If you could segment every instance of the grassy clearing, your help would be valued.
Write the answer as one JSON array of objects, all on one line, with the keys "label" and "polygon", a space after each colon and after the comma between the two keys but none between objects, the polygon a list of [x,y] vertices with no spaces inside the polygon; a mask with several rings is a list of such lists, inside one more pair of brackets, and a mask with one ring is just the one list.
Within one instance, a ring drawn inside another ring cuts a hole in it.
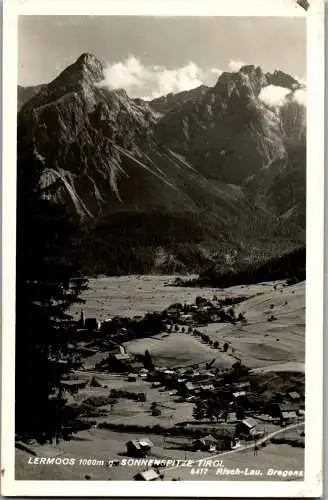
[{"label": "grassy clearing", "polygon": [[158,335],[148,338],[131,341],[126,344],[127,351],[135,354],[140,353],[144,353],[146,349],[149,351],[156,365],[169,367],[191,365],[189,364],[204,363],[216,359],[222,358],[222,365],[226,361],[227,365],[231,364],[231,360],[227,356],[212,349],[208,346],[202,343],[196,338],[189,334],[178,332],[174,332],[169,335],[165,334]]},{"label": "grassy clearing", "polygon": [[[83,306],[86,317],[96,317],[101,320],[113,316],[126,316],[143,315],[148,312],[160,311],[172,304],[178,302],[194,302],[196,297],[200,295],[210,299],[215,295],[219,297],[236,296],[247,294],[251,295],[255,290],[259,292],[259,286],[265,290],[267,286],[255,285],[251,285],[247,287],[233,287],[228,289],[214,288],[180,287],[172,286],[176,276],[122,276],[120,277],[108,277],[90,278],[89,283],[89,289],[82,294],[86,302]],[[81,306],[74,305],[71,310],[74,316],[79,318]]]},{"label": "grassy clearing", "polygon": [[[247,319],[247,325],[212,324],[199,329],[208,335],[212,340],[225,341],[229,342],[234,351],[234,355],[250,368],[268,367],[271,363],[277,365],[282,369],[284,364],[289,364],[291,370],[299,363],[304,363],[305,357],[305,282],[288,287],[284,287],[280,284],[276,285],[272,284],[258,285],[261,294],[249,299],[235,307],[236,314],[243,313]],[[272,322],[268,321],[271,315],[278,319]]]}]

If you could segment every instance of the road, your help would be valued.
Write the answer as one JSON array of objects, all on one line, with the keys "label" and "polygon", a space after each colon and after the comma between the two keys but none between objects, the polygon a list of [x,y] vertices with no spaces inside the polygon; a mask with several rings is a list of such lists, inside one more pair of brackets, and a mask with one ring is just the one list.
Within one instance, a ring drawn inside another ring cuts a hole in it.
[{"label": "road", "polygon": [[[299,427],[304,426],[304,421],[296,424],[292,424],[281,429],[279,429],[270,433],[266,436],[256,441],[256,446],[260,446],[264,442],[272,438],[289,430]],[[212,459],[240,452],[254,447],[254,442],[249,443],[249,444],[230,450],[217,454],[213,455],[213,454],[203,457],[200,460]],[[172,466],[174,467],[164,468],[162,470],[163,473],[172,470],[182,468],[178,466]]]}]

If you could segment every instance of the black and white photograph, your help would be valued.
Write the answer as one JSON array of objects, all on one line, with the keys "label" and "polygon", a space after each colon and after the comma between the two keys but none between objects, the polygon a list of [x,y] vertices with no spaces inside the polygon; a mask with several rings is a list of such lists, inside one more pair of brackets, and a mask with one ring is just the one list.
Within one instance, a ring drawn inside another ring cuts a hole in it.
[{"label": "black and white photograph", "polygon": [[[49,482],[82,482],[79,491],[92,491],[92,481],[104,482],[107,494],[129,481],[131,492],[141,491],[138,481],[151,482],[159,493],[169,481],[190,482],[189,493],[206,482],[217,497],[225,483],[262,485],[262,491],[292,492],[296,484],[304,497],[320,491],[320,469],[316,471],[316,489],[302,488],[308,478],[306,460],[320,465],[320,457],[307,456],[308,446],[320,453],[321,361],[314,358],[321,353],[322,303],[313,311],[315,286],[321,299],[320,203],[323,162],[315,136],[320,134],[321,120],[311,132],[311,93],[310,70],[314,65],[309,55],[308,22],[312,4],[285,0],[287,15],[238,15],[238,10],[232,15],[155,14],[121,14],[39,13],[17,16],[17,78],[10,83],[17,96],[10,121],[16,113],[14,162],[3,168],[11,168],[15,186],[13,303],[12,331],[8,333],[14,343],[12,388],[14,392],[13,427],[13,481],[19,484],[38,483],[38,492]],[[308,420],[309,404],[318,429],[313,446]],[[313,18],[319,19],[321,3],[313,1]],[[317,222],[310,220],[308,210],[317,206]],[[178,482],[171,491],[183,491]],[[307,385],[312,369],[311,390]]]}]

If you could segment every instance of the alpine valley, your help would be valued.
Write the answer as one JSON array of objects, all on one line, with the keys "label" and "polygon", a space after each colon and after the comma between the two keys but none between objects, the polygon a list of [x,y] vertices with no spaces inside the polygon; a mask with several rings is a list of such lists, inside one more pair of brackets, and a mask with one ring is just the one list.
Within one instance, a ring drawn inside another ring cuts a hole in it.
[{"label": "alpine valley", "polygon": [[[34,87],[18,87],[18,155],[31,148],[44,162],[45,168],[41,180],[44,187],[56,181],[55,201],[66,204],[78,223],[77,245],[67,251],[69,257],[81,261],[85,274],[197,273],[214,263],[228,269],[252,262],[262,262],[305,246],[306,172],[306,108],[294,96],[303,86],[291,76],[278,70],[272,73],[264,73],[260,67],[248,65],[233,73],[223,72],[213,87],[204,86],[148,101],[130,98],[123,89],[111,90],[104,85],[104,66],[93,54],[83,54],[52,82]],[[288,89],[287,97],[281,106],[270,107],[261,98],[261,92],[269,85]]]}]

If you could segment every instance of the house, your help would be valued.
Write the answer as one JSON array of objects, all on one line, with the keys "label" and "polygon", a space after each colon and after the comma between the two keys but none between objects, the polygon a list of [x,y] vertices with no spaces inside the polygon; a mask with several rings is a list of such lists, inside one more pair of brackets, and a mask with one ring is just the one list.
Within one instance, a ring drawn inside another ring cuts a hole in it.
[{"label": "house", "polygon": [[60,389],[67,392],[71,394],[77,394],[79,390],[81,390],[85,388],[88,382],[86,381],[68,380],[66,381],[61,381],[60,385]]},{"label": "house", "polygon": [[146,439],[136,440],[131,440],[126,443],[127,453],[128,455],[133,456],[141,457],[147,455],[150,451],[153,444],[150,440],[145,438]]},{"label": "house", "polygon": [[237,421],[237,417],[235,412],[229,412],[227,416],[226,422],[229,423],[235,423]]},{"label": "house", "polygon": [[117,334],[118,336],[125,337],[127,335],[128,331],[125,327],[121,327],[123,328],[118,329]]},{"label": "house", "polygon": [[201,296],[197,296],[195,300],[195,304],[198,306],[202,305],[206,305],[210,304],[209,300],[206,298]]},{"label": "house", "polygon": [[181,312],[183,309],[183,305],[180,303],[175,303],[171,305],[166,309],[167,314],[168,313],[172,313]]},{"label": "house", "polygon": [[180,316],[180,320],[182,323],[191,325],[193,322],[193,315],[191,314],[183,314]]},{"label": "house", "polygon": [[256,430],[257,422],[256,420],[250,417],[245,419],[244,419],[237,425],[236,434],[239,435],[251,436]]},{"label": "house", "polygon": [[141,315],[134,315],[136,316],[132,316],[134,317],[132,318],[134,322],[139,323],[143,321],[143,316]]},{"label": "house", "polygon": [[128,354],[124,353],[125,354],[119,353],[115,354],[113,356],[115,360],[115,361],[120,362],[128,361],[130,359]]},{"label": "house", "polygon": [[289,398],[293,401],[298,401],[302,398],[301,397],[299,393],[295,391],[292,391],[288,393]]},{"label": "house", "polygon": [[186,398],[186,402],[190,402],[195,399],[195,396],[193,395],[191,396],[190,396]]},{"label": "house", "polygon": [[102,387],[102,385],[100,381],[95,377],[92,377],[92,378],[90,382],[90,387]]},{"label": "house", "polygon": [[190,393],[190,392],[194,392],[196,388],[196,386],[191,382],[186,382],[182,384],[183,389],[187,392]]},{"label": "house", "polygon": [[135,360],[133,360],[132,362],[131,360],[131,365],[134,370],[139,372],[140,370],[144,368],[144,366],[143,362]]},{"label": "house", "polygon": [[192,379],[195,382],[204,382],[208,380],[208,375],[207,377],[204,373],[200,374],[202,373],[196,373],[198,374],[193,374]]},{"label": "house", "polygon": [[217,440],[212,435],[208,435],[206,436],[198,439],[193,442],[193,446],[195,450],[208,451],[216,451]]},{"label": "house", "polygon": [[299,409],[299,404],[295,403],[291,403],[283,404],[273,403],[271,406],[271,413],[273,417],[283,419],[283,413],[286,414],[292,412],[292,413],[296,413]]},{"label": "house", "polygon": [[95,318],[88,318],[86,319],[85,320],[85,328],[90,331],[98,331],[100,327],[100,325],[99,321]]},{"label": "house", "polygon": [[249,390],[250,386],[250,382],[240,382],[238,383],[234,383],[233,385],[235,390],[238,391],[245,391]]},{"label": "house", "polygon": [[238,391],[240,392],[236,392],[232,393],[232,396],[236,399],[241,398],[239,397],[244,397],[246,396],[246,392],[244,391]]},{"label": "house", "polygon": [[158,471],[157,471],[153,469],[149,469],[149,470],[138,473],[134,476],[134,480],[150,481],[159,480],[161,477]]},{"label": "house", "polygon": [[108,334],[113,332],[113,322],[111,318],[109,318],[101,322],[100,331],[105,334]]},{"label": "house", "polygon": [[206,385],[201,385],[200,387],[202,391],[213,391],[215,389],[213,384],[208,384]]},{"label": "house", "polygon": [[68,360],[66,359],[59,359],[58,361],[54,358],[50,359],[50,360],[57,363],[61,365],[68,365]]},{"label": "house", "polygon": [[125,347],[111,340],[110,340],[106,342],[107,347],[111,354],[126,354]]},{"label": "house", "polygon": [[285,423],[291,420],[293,420],[297,418],[297,414],[296,411],[282,411],[281,414],[281,422]]},{"label": "house", "polygon": [[165,312],[167,317],[176,321],[180,319],[180,316],[182,312],[183,307],[182,304],[176,303],[178,304],[173,304],[166,309]]}]

